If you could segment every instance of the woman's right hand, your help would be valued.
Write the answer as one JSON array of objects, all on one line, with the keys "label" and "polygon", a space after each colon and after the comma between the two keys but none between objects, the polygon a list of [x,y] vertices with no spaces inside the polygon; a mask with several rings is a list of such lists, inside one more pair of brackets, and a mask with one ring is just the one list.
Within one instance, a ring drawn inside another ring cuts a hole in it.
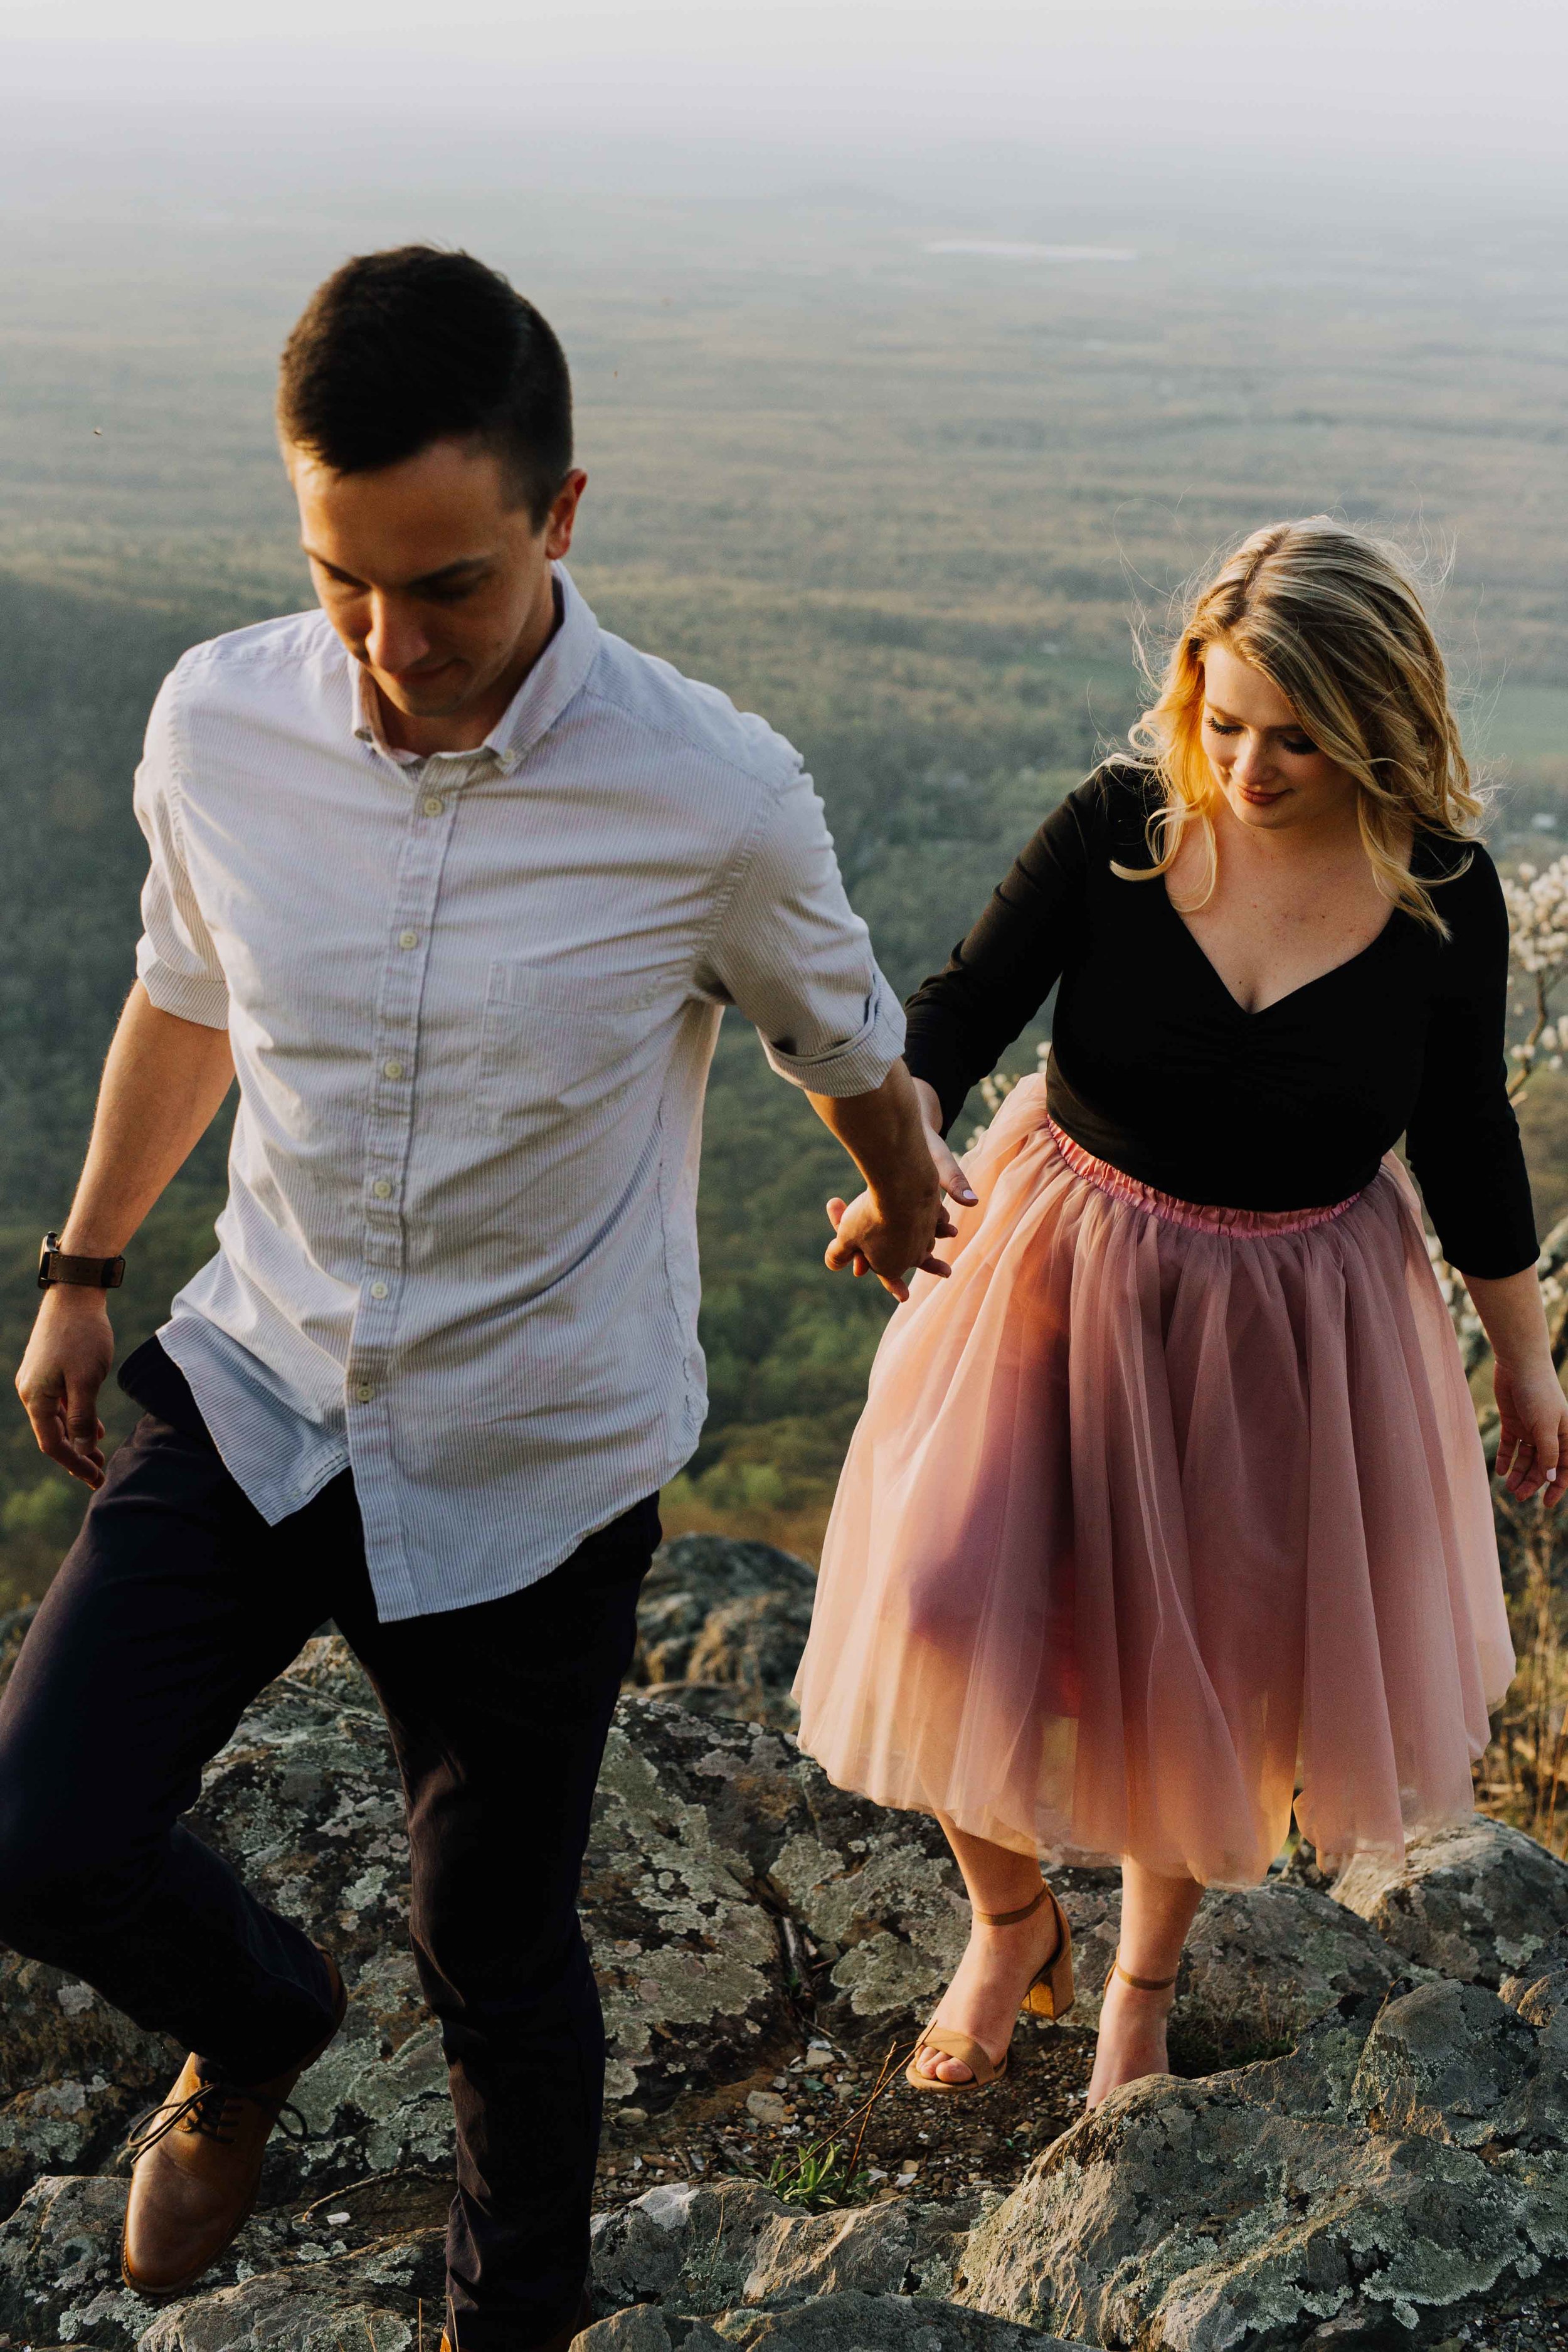
[{"label": "woman's right hand", "polygon": [[963,1208],[977,1205],[977,1196],[968,1183],[962,1166],[942,1134],[942,1107],[935,1089],[925,1080],[916,1078],[913,1082],[927,1144],[942,1193]]}]

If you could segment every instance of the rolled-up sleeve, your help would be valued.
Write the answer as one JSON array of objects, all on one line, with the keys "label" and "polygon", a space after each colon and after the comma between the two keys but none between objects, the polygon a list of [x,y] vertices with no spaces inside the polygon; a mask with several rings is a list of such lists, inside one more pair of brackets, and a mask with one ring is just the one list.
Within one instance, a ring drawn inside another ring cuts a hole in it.
[{"label": "rolled-up sleeve", "polygon": [[808,775],[797,770],[780,787],[710,940],[698,980],[705,994],[736,1005],[757,1029],[770,1064],[781,1076],[812,1093],[844,1097],[876,1090],[903,1049],[905,1027],[901,1005],[876,963],[867,927],[848,905],[823,807]]},{"label": "rolled-up sleeve", "polygon": [[134,812],[150,850],[150,867],[141,898],[142,933],[137,948],[137,972],[153,1004],[164,1012],[208,1027],[226,1029],[229,1014],[227,984],[192,884],[179,827],[175,709],[178,671],[166,681],[154,703],[134,784]]}]

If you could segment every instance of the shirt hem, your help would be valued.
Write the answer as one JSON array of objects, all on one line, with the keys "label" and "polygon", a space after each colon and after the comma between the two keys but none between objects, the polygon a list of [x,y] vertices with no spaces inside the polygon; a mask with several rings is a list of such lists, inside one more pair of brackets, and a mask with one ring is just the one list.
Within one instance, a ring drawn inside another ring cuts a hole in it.
[{"label": "shirt hem", "polygon": [[503,1599],[528,1589],[566,1564],[585,1542],[648,1497],[657,1496],[690,1459],[695,1446],[689,1446],[669,1458],[666,1467],[651,1474],[640,1473],[559,1548],[553,1547],[540,1565],[530,1565],[508,1580],[434,1602],[424,1595],[397,1600],[377,1589],[374,1570],[371,1578],[378,1623],[405,1622],[419,1617],[444,1615]]},{"label": "shirt hem", "polygon": [[[191,1311],[184,1318],[174,1317],[159,1328],[155,1337],[184,1377],[216,1449],[226,1470],[268,1527],[275,1528],[307,1506],[341,1472],[353,1466],[346,1444],[330,1440],[330,1449],[317,1468],[282,1490],[249,1475],[219,1433],[208,1396],[203,1396],[207,1361],[198,1342],[187,1357],[180,1351],[179,1322],[205,1321]],[[279,1409],[302,1424],[303,1416],[279,1402]]]}]

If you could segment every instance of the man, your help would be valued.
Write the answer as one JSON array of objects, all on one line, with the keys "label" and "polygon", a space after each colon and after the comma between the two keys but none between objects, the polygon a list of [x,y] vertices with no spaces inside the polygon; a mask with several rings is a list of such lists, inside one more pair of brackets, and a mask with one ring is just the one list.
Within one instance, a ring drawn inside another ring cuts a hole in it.
[{"label": "man", "polygon": [[[468,257],[415,247],[351,260],[315,295],[283,356],[279,429],[321,608],[197,646],[158,696],[135,800],[151,854],[136,982],[110,1051],[90,1149],[17,1383],[44,1452],[97,1489],[81,1535],[39,1611],[0,1710],[0,1933],[20,1950],[70,1969],[193,2054],[138,2147],[125,2224],[124,2277],[150,2297],[188,2292],[244,2221],[279,2109],[342,2020],[346,1994],[330,1956],[257,1902],[178,1819],[246,1704],[330,1615],[361,1657],[385,1709],[408,1801],[414,1949],[448,2055],[459,2145],[448,2251],[452,2352],[563,2346],[584,2322],[588,2216],[602,2102],[603,2027],[574,1905],[589,1806],[666,1480],[690,1454],[703,1413],[694,1209],[700,1100],[721,1006],[735,1003],[859,1164],[869,1188],[840,1223],[828,1263],[871,1266],[891,1288],[932,1250],[940,1203],[900,1048],[903,1022],[845,899],[819,805],[794,752],[761,721],[602,632],[562,568],[586,478],[572,465],[569,375],[552,330],[504,281]],[[104,1472],[96,1401],[113,1353],[105,1292],[137,1227],[238,1077],[239,1102],[219,1249],[121,1376],[146,1415]]]}]

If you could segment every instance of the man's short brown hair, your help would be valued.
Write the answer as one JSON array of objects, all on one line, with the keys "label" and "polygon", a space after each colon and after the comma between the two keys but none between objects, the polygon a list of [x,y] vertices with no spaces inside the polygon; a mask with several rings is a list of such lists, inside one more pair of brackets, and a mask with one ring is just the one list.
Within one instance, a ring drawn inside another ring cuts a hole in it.
[{"label": "man's short brown hair", "polygon": [[542,525],[573,461],[571,379],[561,343],[542,314],[500,275],[466,253],[409,246],[353,257],[318,288],[287,342],[280,365],[278,418],[282,437],[341,475],[379,470],[447,437],[469,440],[500,457],[537,527]]}]

